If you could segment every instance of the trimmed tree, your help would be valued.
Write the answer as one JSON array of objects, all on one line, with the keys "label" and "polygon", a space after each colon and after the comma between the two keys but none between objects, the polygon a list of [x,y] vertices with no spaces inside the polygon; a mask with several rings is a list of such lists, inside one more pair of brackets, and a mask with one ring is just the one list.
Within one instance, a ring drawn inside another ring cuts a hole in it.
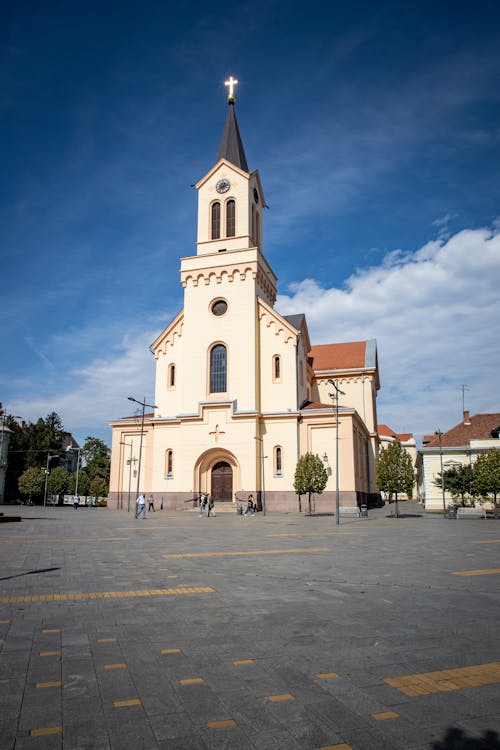
[{"label": "trimmed tree", "polygon": [[498,508],[497,498],[500,491],[500,449],[491,448],[478,456],[473,468],[475,483],[478,492],[487,500],[489,495],[493,495],[494,508]]},{"label": "trimmed tree", "polygon": [[66,469],[62,466],[58,466],[51,471],[47,481],[47,490],[48,494],[59,496],[61,494],[65,492],[68,486],[70,477]]},{"label": "trimmed tree", "polygon": [[[473,503],[477,493],[475,485],[475,478],[473,470],[471,466],[466,463],[451,467],[443,472],[443,482],[445,491],[449,491],[455,501],[460,498],[462,506],[465,504],[466,495],[470,497]],[[439,471],[432,483],[435,487],[442,489],[441,478],[441,474]]]},{"label": "trimmed tree", "polygon": [[311,514],[311,497],[312,493],[321,494],[325,488],[328,480],[328,475],[321,458],[317,455],[311,453],[307,453],[300,458],[295,471],[294,482],[294,488],[299,498],[299,512],[301,512],[301,495],[308,494],[309,514]]},{"label": "trimmed tree", "polygon": [[378,489],[387,494],[395,496],[396,508],[396,517],[399,517],[398,500],[398,494],[403,492],[410,496],[415,482],[414,470],[411,458],[402,446],[400,441],[396,439],[386,447],[382,449],[377,461],[377,481]]},{"label": "trimmed tree", "polygon": [[24,471],[18,479],[18,486],[20,493],[29,497],[29,502],[30,504],[33,496],[43,496],[45,480],[45,472],[43,468],[37,467],[30,467]]}]

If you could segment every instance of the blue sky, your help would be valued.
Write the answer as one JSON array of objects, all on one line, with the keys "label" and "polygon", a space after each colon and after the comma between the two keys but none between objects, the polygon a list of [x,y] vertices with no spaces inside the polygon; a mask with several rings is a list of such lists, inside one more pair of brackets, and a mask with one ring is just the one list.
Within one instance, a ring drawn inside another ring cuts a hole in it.
[{"label": "blue sky", "polygon": [[0,397],[8,411],[32,420],[55,409],[79,441],[92,434],[110,440],[109,420],[129,413],[128,396],[154,398],[154,361],[147,346],[182,307],[178,257],[195,254],[196,193],[191,186],[214,164],[226,114],[225,78],[237,77],[237,114],[250,169],[259,169],[270,210],[265,215],[264,251],[279,279],[279,312],[305,312],[314,344],[377,337],[382,386],[378,400],[379,421],[416,434],[452,427],[461,418],[461,384],[467,383],[466,406],[472,413],[498,411],[500,247],[500,7],[498,2],[278,2],[204,3],[55,1],[49,2],[4,3],[0,12],[0,259],[2,298]]}]

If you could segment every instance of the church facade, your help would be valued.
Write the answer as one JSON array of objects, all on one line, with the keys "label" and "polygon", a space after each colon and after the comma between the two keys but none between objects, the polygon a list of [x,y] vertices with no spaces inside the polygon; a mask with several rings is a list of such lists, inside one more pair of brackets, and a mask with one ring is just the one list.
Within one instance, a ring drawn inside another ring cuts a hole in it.
[{"label": "church facade", "polygon": [[[352,506],[377,500],[375,465],[378,449],[376,399],[379,382],[376,341],[311,345],[305,314],[281,316],[275,308],[277,278],[263,251],[263,213],[266,203],[258,171],[249,171],[237,122],[231,85],[226,122],[216,163],[195,185],[198,195],[197,239],[196,254],[181,258],[180,279],[184,292],[184,307],[150,346],[156,361],[154,411],[112,422],[112,454],[109,507],[125,507],[138,490],[154,498],[156,507],[181,510],[192,508],[196,497],[204,491],[229,508],[253,494],[259,506],[269,512],[299,510],[293,484],[298,459],[308,451],[320,455],[330,476],[325,492],[314,499],[314,512],[334,512],[338,478],[340,504]],[[338,403],[331,396],[337,392],[329,382],[333,380],[339,390]]]}]

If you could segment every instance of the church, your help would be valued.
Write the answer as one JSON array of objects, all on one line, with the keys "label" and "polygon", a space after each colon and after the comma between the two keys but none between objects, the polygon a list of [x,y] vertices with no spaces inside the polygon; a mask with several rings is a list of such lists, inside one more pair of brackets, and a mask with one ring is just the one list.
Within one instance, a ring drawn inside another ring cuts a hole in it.
[{"label": "church", "polygon": [[299,504],[293,485],[297,461],[308,451],[322,458],[329,477],[325,492],[315,496],[312,510],[317,513],[335,512],[337,492],[342,506],[372,504],[378,500],[375,469],[378,447],[376,400],[379,383],[376,340],[312,345],[304,312],[281,316],[275,307],[278,280],[265,254],[263,240],[263,216],[266,200],[258,170],[249,170],[235,112],[234,87],[238,81],[228,79],[228,110],[216,163],[195,185],[198,195],[196,253],[180,259],[180,279],[184,292],[184,307],[149,347],[156,360],[155,398],[150,410],[142,403],[142,414],[112,421],[112,453],[109,507],[127,508],[138,491],[154,498],[155,506],[173,510],[190,510],[200,493],[212,494],[220,508],[234,508],[252,493],[259,508],[267,512],[298,512]]}]

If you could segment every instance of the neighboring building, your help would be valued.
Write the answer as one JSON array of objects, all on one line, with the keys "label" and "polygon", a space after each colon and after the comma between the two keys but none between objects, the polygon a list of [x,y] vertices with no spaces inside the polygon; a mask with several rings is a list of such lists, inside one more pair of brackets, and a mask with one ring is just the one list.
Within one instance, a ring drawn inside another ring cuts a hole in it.
[{"label": "neighboring building", "polygon": [[8,451],[10,436],[12,432],[5,423],[4,417],[0,414],[0,504],[5,503],[5,481],[8,462]]},{"label": "neighboring building", "polygon": [[[464,411],[463,421],[441,435],[441,441],[436,434],[424,436],[423,446],[418,452],[417,460],[418,490],[418,498],[425,506],[426,510],[443,510],[443,498],[441,489],[432,483],[441,472],[441,460],[444,471],[458,464],[473,464],[480,453],[491,448],[500,449],[500,413],[478,414],[471,417],[468,411]],[[448,505],[452,500],[451,494],[445,492],[445,504]]]},{"label": "neighboring building", "polygon": [[[210,492],[218,502],[234,503],[252,494],[271,511],[297,510],[298,506],[293,484],[298,457],[309,451],[322,456],[330,476],[325,493],[315,498],[315,512],[335,509],[336,451],[338,446],[340,502],[346,505],[378,501],[375,468],[378,449],[376,397],[380,384],[375,340],[311,346],[304,314],[282,316],[274,309],[278,280],[263,253],[263,210],[266,204],[259,173],[248,168],[231,95],[220,149],[216,163],[195,186],[198,192],[197,254],[181,258],[180,277],[184,292],[184,307],[150,346],[156,360],[155,412],[145,415],[141,449],[141,417],[128,417],[113,422],[110,507],[122,507],[129,488],[151,495],[166,508],[187,509],[198,492]],[[329,379],[335,379],[341,391],[338,407],[338,436],[336,429],[336,411]],[[140,488],[136,485],[140,461]]]}]

